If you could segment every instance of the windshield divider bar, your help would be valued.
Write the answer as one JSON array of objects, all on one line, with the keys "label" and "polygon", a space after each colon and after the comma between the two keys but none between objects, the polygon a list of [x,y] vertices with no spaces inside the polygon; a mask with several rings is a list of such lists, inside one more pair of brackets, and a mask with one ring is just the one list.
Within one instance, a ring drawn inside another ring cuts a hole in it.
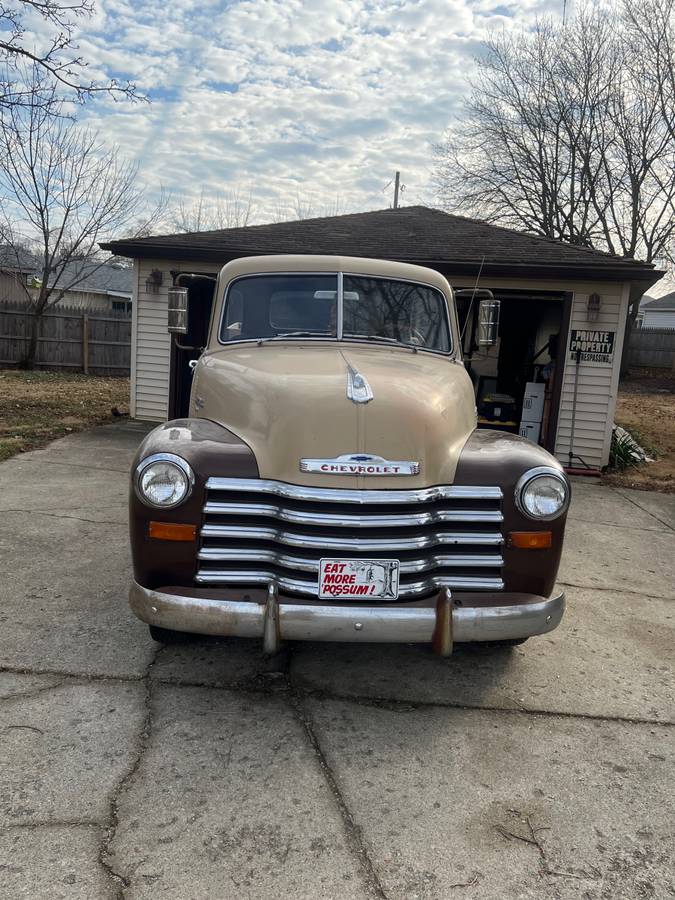
[{"label": "windshield divider bar", "polygon": [[344,280],[344,276],[343,272],[337,272],[337,287],[338,289],[337,304],[336,326],[337,338],[340,342],[343,338],[343,318]]}]

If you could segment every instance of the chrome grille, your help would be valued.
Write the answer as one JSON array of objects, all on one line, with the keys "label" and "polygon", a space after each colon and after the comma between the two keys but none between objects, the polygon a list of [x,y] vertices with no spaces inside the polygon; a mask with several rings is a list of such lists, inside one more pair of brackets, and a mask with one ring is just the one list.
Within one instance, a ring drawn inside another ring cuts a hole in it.
[{"label": "chrome grille", "polygon": [[306,487],[267,480],[212,478],[208,479],[196,582],[201,585],[258,586],[275,579],[283,591],[315,597],[317,590],[319,562],[322,557],[359,558],[395,558],[400,560],[399,597],[424,596],[445,585],[457,590],[502,590],[502,490],[496,486],[440,486],[417,490],[348,490]]}]

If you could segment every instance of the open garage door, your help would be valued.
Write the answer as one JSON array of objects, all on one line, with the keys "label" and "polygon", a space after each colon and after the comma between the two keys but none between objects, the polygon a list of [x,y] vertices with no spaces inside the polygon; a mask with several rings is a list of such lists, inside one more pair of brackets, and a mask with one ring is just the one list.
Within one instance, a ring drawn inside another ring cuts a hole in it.
[{"label": "open garage door", "polygon": [[565,337],[568,331],[572,300],[572,293],[532,292],[490,288],[500,303],[500,318],[497,344],[493,347],[479,347],[477,340],[477,301],[465,296],[458,298],[458,309],[465,364],[474,384],[479,426],[521,434],[553,452],[561,393]]}]

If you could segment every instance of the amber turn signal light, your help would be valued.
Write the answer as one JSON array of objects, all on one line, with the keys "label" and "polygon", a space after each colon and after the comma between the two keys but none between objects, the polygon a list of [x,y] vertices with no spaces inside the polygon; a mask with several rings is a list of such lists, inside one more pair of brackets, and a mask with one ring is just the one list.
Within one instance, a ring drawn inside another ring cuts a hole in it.
[{"label": "amber turn signal light", "polygon": [[537,532],[511,532],[509,535],[509,545],[521,549],[546,549],[552,547],[552,533],[549,531],[541,531]]},{"label": "amber turn signal light", "polygon": [[185,541],[190,542],[196,540],[196,526],[192,524],[187,524],[169,523],[154,521],[150,521],[148,532],[150,538],[169,541]]}]

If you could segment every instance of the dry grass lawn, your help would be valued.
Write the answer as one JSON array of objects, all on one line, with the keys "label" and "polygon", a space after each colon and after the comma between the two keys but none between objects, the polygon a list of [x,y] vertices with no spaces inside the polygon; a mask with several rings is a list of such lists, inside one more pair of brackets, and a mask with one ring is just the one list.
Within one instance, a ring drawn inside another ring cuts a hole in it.
[{"label": "dry grass lawn", "polygon": [[604,478],[607,482],[637,489],[675,493],[675,373],[664,369],[632,369],[629,377],[624,380],[620,387],[615,418],[617,423],[626,428],[654,458],[653,462],[630,468],[621,473],[608,473]]},{"label": "dry grass lawn", "polygon": [[26,372],[13,369],[0,369],[0,461],[18,453],[43,446],[50,441],[70,433],[113,420],[113,407],[122,415],[128,415],[129,379],[38,371]]}]

